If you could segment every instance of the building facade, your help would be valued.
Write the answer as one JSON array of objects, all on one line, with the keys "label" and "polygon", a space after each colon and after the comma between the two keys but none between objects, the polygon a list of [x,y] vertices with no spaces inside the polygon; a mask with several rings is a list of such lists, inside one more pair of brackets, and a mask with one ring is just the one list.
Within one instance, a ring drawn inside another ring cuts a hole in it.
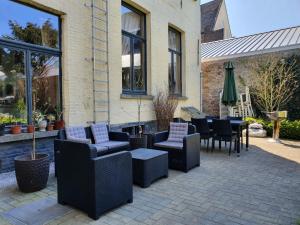
[{"label": "building facade", "polygon": [[[35,1],[31,0],[11,1],[4,1],[16,13],[20,10],[25,10],[25,16],[28,9],[32,11],[31,15],[41,13],[41,16],[49,17],[50,28],[54,28],[57,39],[56,46],[48,45],[45,36],[51,36],[51,32],[46,32],[45,23],[41,25],[43,43],[37,43],[42,52],[53,53],[51,60],[55,57],[51,71],[57,78],[56,82],[47,77],[48,92],[43,93],[45,100],[48,96],[52,100],[45,102],[54,110],[56,105],[62,104],[66,125],[84,125],[88,122],[108,121],[112,124],[123,124],[137,121],[137,100],[141,97],[142,105],[141,121],[148,121],[155,120],[151,101],[159,89],[166,88],[174,92],[179,98],[179,105],[175,116],[180,116],[180,106],[193,106],[200,109],[200,92],[199,88],[200,78],[199,48],[200,30],[200,8],[199,1],[190,0],[186,1],[173,1],[163,0],[156,2],[151,0],[119,1],[92,0],[84,1],[70,0],[66,1],[54,0],[43,0]],[[23,82],[22,87],[28,90],[24,96],[26,116],[30,120],[33,106],[29,89]],[[7,18],[3,17],[2,23],[21,20],[21,15],[16,16],[12,14]],[[23,37],[13,37],[18,43],[27,42],[32,48],[36,44],[29,40],[21,40]],[[30,16],[23,21],[39,25],[39,21],[30,21]],[[43,104],[38,92],[38,106]],[[3,41],[1,46],[7,47],[11,46],[8,39],[8,46]],[[20,22],[20,26],[25,30],[26,25]],[[45,61],[48,66],[50,58]],[[7,32],[11,32],[8,25]],[[16,97],[16,93],[9,93]],[[11,113],[7,109],[5,113]]]}]

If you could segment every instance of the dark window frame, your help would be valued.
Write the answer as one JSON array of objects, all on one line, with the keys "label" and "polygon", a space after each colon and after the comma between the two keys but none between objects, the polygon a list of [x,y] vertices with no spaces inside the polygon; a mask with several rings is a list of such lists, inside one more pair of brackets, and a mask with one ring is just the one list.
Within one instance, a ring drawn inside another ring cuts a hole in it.
[{"label": "dark window frame", "polygon": [[[171,31],[176,33],[179,34],[179,39],[180,47],[179,45],[180,51],[175,50],[170,48],[168,48],[169,53],[171,53],[171,63],[172,77],[174,80],[175,74],[176,76],[174,69],[174,58],[176,55],[180,56],[180,89],[180,93],[175,93],[171,92],[170,87],[169,89],[170,95],[178,96],[181,97],[182,95],[182,33],[179,31],[171,27],[168,28],[168,33],[171,29]],[[170,84],[170,79],[169,82]]]},{"label": "dark window frame", "polygon": [[[130,89],[123,89],[123,85],[122,88],[122,93],[124,94],[139,95],[143,95],[147,94],[147,39],[146,18],[146,14],[142,12],[128,4],[122,1],[121,5],[129,9],[143,17],[143,23],[141,23],[143,27],[143,32],[144,36],[142,36],[136,35],[126,31],[122,30],[122,37],[124,36],[129,38],[130,40],[130,53],[131,51],[130,58],[130,85]],[[135,90],[133,89],[134,75],[134,44],[133,44],[135,40],[138,40],[142,42],[144,46],[144,52],[143,56],[141,53],[141,58],[144,58],[143,63],[141,66],[143,68],[144,84],[144,90]]]},{"label": "dark window frame", "polygon": [[32,75],[33,77],[31,66],[31,53],[41,53],[55,56],[59,58],[59,87],[60,107],[62,108],[63,104],[62,87],[62,45],[61,40],[62,42],[62,24],[61,17],[55,14],[38,8],[25,3],[21,3],[17,1],[13,0],[13,2],[41,11],[57,16],[58,20],[59,37],[58,38],[59,44],[59,48],[52,48],[33,44],[24,42],[17,40],[13,40],[2,38],[0,36],[0,47],[16,50],[24,52],[24,71],[26,78],[26,83],[25,87],[26,95],[27,119],[27,123],[30,124],[32,123]]}]

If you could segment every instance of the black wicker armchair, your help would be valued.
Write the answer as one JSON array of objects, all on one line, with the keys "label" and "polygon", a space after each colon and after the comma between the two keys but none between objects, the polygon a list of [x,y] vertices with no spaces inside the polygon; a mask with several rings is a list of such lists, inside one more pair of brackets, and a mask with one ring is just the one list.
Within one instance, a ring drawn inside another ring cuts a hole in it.
[{"label": "black wicker armchair", "polygon": [[179,170],[186,172],[195,167],[200,166],[200,134],[196,133],[196,129],[194,125],[188,124],[188,134],[184,137],[182,142],[172,142],[168,141],[169,135],[169,131],[165,131],[153,134],[153,138],[154,148],[160,150],[167,151],[169,156],[169,168]]},{"label": "black wicker armchair", "polygon": [[55,140],[55,144],[57,149],[55,153],[56,157],[57,168],[59,172],[57,175],[57,183],[58,203],[63,204],[67,204],[83,211],[87,213],[90,218],[97,219],[104,213],[123,204],[132,202],[133,197],[132,184],[132,160],[130,152],[124,151],[97,157],[97,149],[92,145],[84,143],[78,143],[66,140]]}]

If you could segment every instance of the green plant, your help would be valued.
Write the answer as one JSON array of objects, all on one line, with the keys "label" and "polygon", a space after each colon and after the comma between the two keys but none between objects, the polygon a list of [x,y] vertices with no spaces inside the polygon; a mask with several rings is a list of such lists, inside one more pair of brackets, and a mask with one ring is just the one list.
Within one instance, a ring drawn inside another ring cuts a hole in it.
[{"label": "green plant", "polygon": [[[300,140],[300,120],[291,121],[289,120],[284,120],[281,122],[280,137],[281,138],[292,139],[296,140]],[[273,125],[271,121],[266,120],[259,118],[245,118],[245,120],[251,124],[256,122],[257,123],[262,124],[267,133],[268,136],[272,136],[273,129]]]},{"label": "green plant", "polygon": [[51,123],[55,120],[55,116],[53,114],[49,114],[48,113],[47,118],[49,122],[49,124],[53,124]]},{"label": "green plant", "polygon": [[54,109],[56,116],[56,120],[62,120],[63,111],[62,110],[61,106],[56,106]]}]

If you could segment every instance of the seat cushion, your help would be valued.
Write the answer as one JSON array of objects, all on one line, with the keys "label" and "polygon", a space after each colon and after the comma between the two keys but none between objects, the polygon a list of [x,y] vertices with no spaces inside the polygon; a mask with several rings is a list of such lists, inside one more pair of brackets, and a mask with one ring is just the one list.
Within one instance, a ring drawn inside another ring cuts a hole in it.
[{"label": "seat cushion", "polygon": [[183,142],[183,138],[188,134],[188,123],[177,123],[171,122],[170,124],[170,128],[168,140],[170,142],[178,142],[182,143]]},{"label": "seat cushion", "polygon": [[65,130],[67,139],[73,138],[86,139],[86,135],[84,127],[80,126],[75,126],[73,127],[66,127]]},{"label": "seat cushion", "polygon": [[107,147],[108,149],[112,149],[116,148],[125,147],[129,146],[129,142],[123,141],[106,141],[108,142],[103,142],[95,145],[100,146]]},{"label": "seat cushion", "polygon": [[91,127],[92,132],[94,137],[95,143],[98,144],[109,141],[109,137],[107,127],[108,126],[104,123],[99,123],[95,124],[92,124]]},{"label": "seat cushion", "polygon": [[84,138],[69,137],[67,140],[81,143],[90,144],[91,144],[91,139],[85,139],[87,138],[82,139]]},{"label": "seat cushion", "polygon": [[181,142],[163,141],[165,142],[159,142],[154,144],[154,146],[159,147],[172,149],[176,149],[180,150],[183,149],[183,143]]}]

